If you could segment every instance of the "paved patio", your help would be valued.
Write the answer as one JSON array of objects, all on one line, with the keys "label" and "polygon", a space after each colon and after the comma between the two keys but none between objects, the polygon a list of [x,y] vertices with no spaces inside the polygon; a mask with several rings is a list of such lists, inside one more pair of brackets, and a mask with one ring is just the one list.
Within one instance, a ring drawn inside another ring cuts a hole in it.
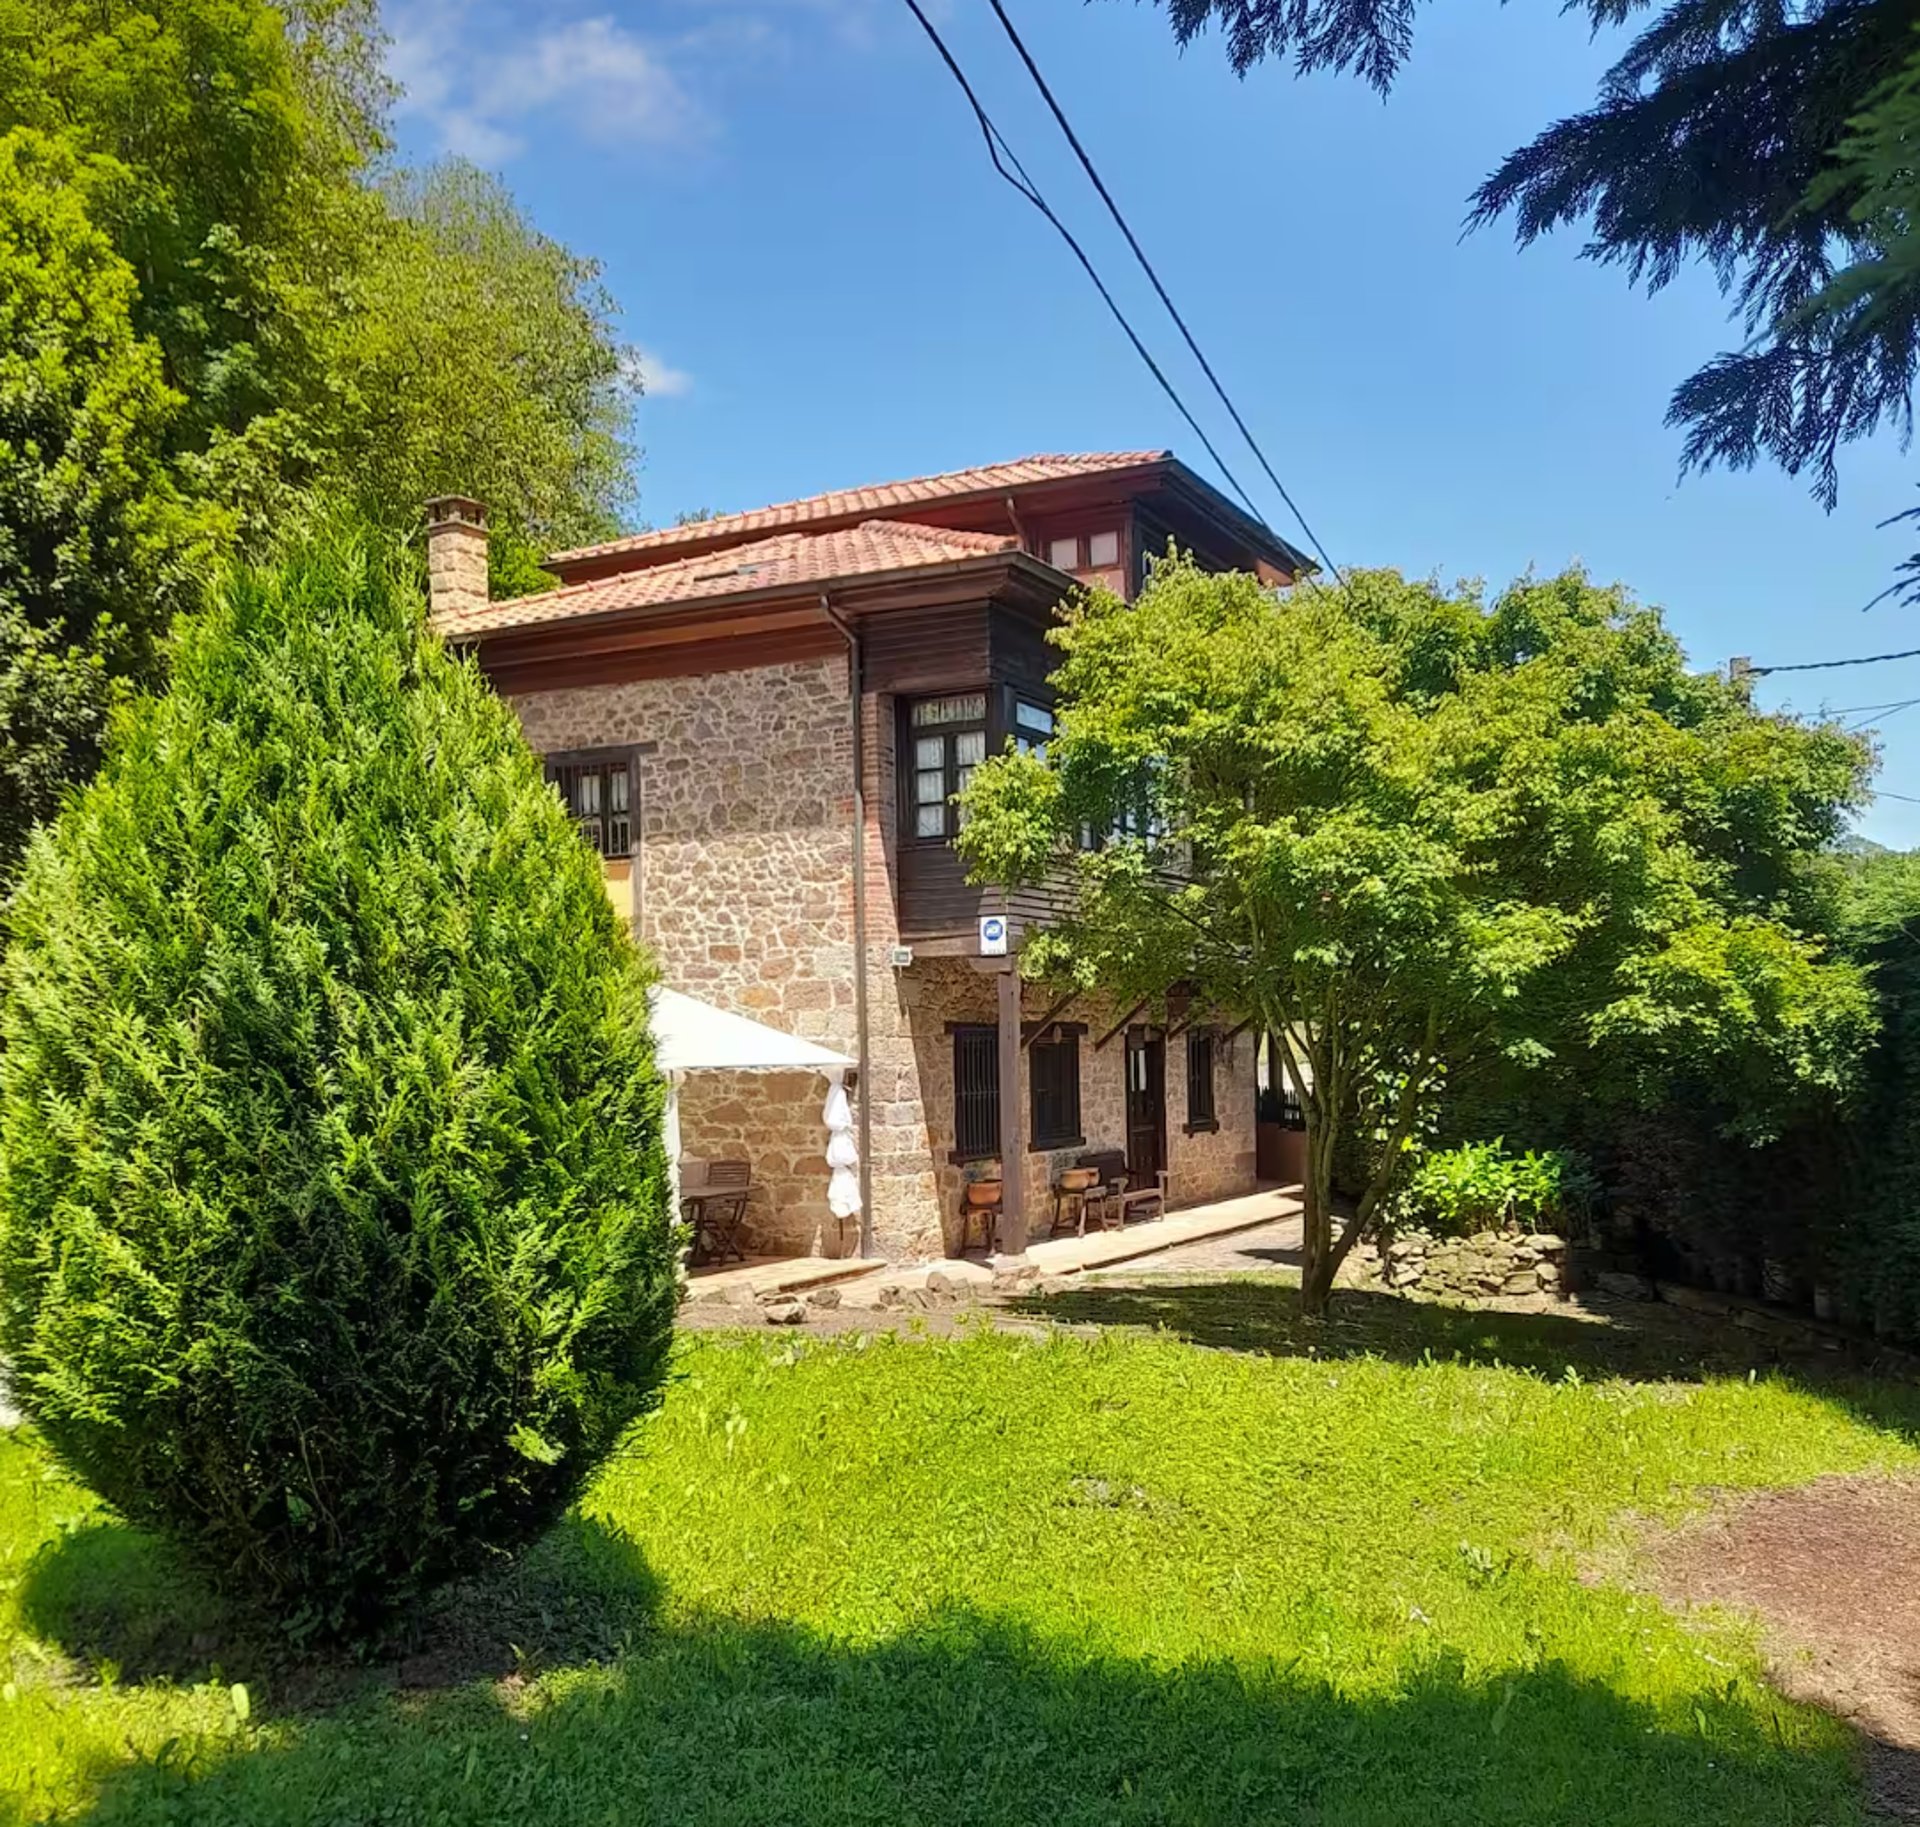
[{"label": "paved patio", "polygon": [[[1293,1189],[1268,1189],[1246,1196],[1177,1210],[1165,1217],[1110,1229],[1031,1242],[1026,1258],[1044,1279],[1127,1266],[1130,1273],[1258,1268],[1297,1258],[1300,1202]],[[741,1264],[694,1269],[689,1278],[689,1306],[752,1306],[779,1294],[803,1299],[832,1286],[839,1304],[853,1308],[896,1304],[902,1294],[934,1288],[955,1299],[990,1291],[994,1269],[979,1257],[901,1264],[846,1258],[757,1258]]]},{"label": "paved patio", "polygon": [[1287,1213],[1251,1228],[1221,1233],[1164,1250],[1152,1256],[1088,1270],[1089,1280],[1118,1277],[1197,1276],[1263,1272],[1300,1267],[1303,1244],[1303,1227],[1298,1197],[1290,1199]]}]

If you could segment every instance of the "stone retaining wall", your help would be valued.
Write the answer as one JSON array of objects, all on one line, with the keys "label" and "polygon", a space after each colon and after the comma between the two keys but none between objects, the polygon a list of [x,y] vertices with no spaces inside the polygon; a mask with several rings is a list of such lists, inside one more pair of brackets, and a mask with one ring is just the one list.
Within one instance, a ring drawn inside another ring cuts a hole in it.
[{"label": "stone retaining wall", "polygon": [[1471,1300],[1543,1294],[1564,1295],[1567,1290],[1567,1241],[1550,1233],[1485,1232],[1464,1238],[1437,1237],[1421,1231],[1401,1231],[1387,1244],[1384,1254],[1371,1243],[1356,1246],[1354,1279],[1362,1285],[1382,1286],[1393,1291],[1418,1290],[1451,1298]]}]

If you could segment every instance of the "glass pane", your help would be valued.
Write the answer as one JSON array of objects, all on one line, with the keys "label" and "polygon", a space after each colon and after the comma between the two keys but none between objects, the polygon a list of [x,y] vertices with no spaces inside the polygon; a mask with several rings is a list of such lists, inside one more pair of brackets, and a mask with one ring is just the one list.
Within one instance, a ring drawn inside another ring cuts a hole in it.
[{"label": "glass pane", "polygon": [[606,854],[601,820],[595,816],[580,819],[579,825],[583,835],[591,846],[602,855]]},{"label": "glass pane", "polygon": [[1119,534],[1115,531],[1094,533],[1089,540],[1089,564],[1094,567],[1103,567],[1119,563]]},{"label": "glass pane", "polygon": [[919,806],[916,817],[916,835],[922,837],[939,837],[945,835],[945,807],[940,804]]},{"label": "glass pane", "polygon": [[955,761],[964,769],[984,759],[986,751],[986,737],[983,729],[958,733],[954,740]]},{"label": "glass pane", "polygon": [[1076,570],[1079,565],[1079,541],[1077,537],[1051,540],[1048,550],[1049,562],[1057,569],[1068,571]]},{"label": "glass pane", "polygon": [[1016,705],[1015,721],[1019,728],[1050,735],[1054,727],[1053,713],[1045,707],[1025,701],[1019,701]]},{"label": "glass pane", "polygon": [[595,772],[583,772],[576,777],[576,810],[583,818],[595,815],[601,810],[601,776]]},{"label": "glass pane", "polygon": [[946,796],[946,780],[944,768],[916,773],[915,802],[919,804],[942,804]]},{"label": "glass pane", "polygon": [[616,813],[625,813],[628,809],[629,776],[626,767],[619,766],[609,770],[608,779],[609,808]]},{"label": "glass pane", "polygon": [[944,698],[923,700],[913,705],[912,720],[915,727],[936,727],[950,724],[985,721],[985,693],[976,693]]},{"label": "glass pane", "polygon": [[944,767],[945,745],[941,736],[918,738],[915,745],[915,765],[922,769],[938,769]]}]

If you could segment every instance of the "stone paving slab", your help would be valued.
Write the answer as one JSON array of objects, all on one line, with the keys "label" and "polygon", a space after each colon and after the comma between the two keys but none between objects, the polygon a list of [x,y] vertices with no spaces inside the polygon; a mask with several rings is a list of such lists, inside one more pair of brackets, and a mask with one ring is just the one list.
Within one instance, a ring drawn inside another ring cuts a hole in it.
[{"label": "stone paving slab", "polygon": [[1158,1260],[1164,1253],[1299,1216],[1302,1202],[1292,1189],[1275,1189],[1176,1211],[1163,1218],[1114,1230],[1090,1231],[1085,1235],[1054,1238],[1030,1245],[1027,1256],[1043,1276],[1093,1271],[1126,1261],[1143,1270],[1160,1266]]},{"label": "stone paving slab", "polygon": [[1295,1211],[1256,1226],[1197,1240],[1147,1257],[1089,1271],[1088,1280],[1165,1278],[1175,1276],[1210,1277],[1235,1274],[1268,1274],[1300,1268],[1304,1228],[1296,1203]]},{"label": "stone paving slab", "polygon": [[852,1286],[877,1275],[889,1266],[882,1261],[853,1258],[760,1258],[727,1267],[695,1270],[689,1278],[686,1299],[689,1304],[753,1304],[765,1296],[803,1293],[829,1285]]}]

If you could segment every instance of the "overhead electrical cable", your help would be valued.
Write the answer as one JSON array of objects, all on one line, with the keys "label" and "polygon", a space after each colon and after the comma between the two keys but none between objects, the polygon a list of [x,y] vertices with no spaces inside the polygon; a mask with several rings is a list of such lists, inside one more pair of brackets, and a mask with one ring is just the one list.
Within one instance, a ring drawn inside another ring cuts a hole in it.
[{"label": "overhead electrical cable", "polygon": [[1146,367],[1203,446],[1212,461],[1256,522],[1261,518],[1258,508],[1121,309],[1081,244],[1052,210],[980,102],[970,82],[918,0],[904,0],[966,98],[978,122],[996,172],[1050,223],[1082,266],[1109,311]]},{"label": "overhead electrical cable", "polygon": [[998,20],[1081,165],[1201,369],[1276,492],[1297,521],[1307,541],[1335,579],[1345,586],[1344,576],[1274,468],[1201,347],[1092,160],[1000,0],[988,0]]},{"label": "overhead electrical cable", "polygon": [[1920,657],[1920,648],[1837,660],[1745,667],[1745,677],[1759,677],[1782,673],[1792,673],[1832,669],[1887,662]]}]

